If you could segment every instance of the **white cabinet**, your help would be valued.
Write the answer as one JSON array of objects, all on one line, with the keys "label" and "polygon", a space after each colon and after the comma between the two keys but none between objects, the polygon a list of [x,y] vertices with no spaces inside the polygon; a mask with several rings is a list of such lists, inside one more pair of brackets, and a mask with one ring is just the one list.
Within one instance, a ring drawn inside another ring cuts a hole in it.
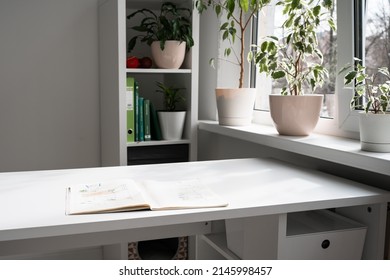
[{"label": "white cabinet", "polygon": [[221,228],[215,233],[198,237],[197,252],[197,257],[201,259],[284,259],[290,260],[295,259],[301,260],[312,259],[316,260],[325,259],[361,259],[365,242],[367,226],[334,212],[327,210],[308,211],[231,219],[225,221],[226,227],[226,232]]},{"label": "white cabinet", "polygon": [[[188,160],[196,160],[198,107],[198,96],[199,18],[198,12],[194,12],[192,18],[192,28],[194,44],[181,69],[176,70],[156,69],[126,69],[127,43],[132,35],[126,15],[135,10],[145,8],[156,10],[160,8],[163,1],[159,0],[102,0],[99,4],[99,53],[101,113],[101,157],[102,166],[121,165],[127,165],[128,146],[132,149],[142,146],[164,146],[172,144],[181,144],[188,145]],[[157,95],[155,81],[165,82],[186,88],[186,108],[187,113],[185,129],[183,140],[177,141],[165,141],[137,142],[127,143],[126,114],[126,76],[132,76],[139,82],[141,95],[152,100],[156,108],[161,108],[162,97]],[[135,50],[137,56],[150,56],[149,46],[145,44]],[[192,8],[192,0],[177,0],[171,2]]]},{"label": "white cabinet", "polygon": [[278,259],[339,259],[354,260],[361,259],[363,250],[367,227],[353,220],[330,211],[325,210],[317,211],[311,211],[291,213],[287,215],[287,228],[280,237],[278,251]]}]

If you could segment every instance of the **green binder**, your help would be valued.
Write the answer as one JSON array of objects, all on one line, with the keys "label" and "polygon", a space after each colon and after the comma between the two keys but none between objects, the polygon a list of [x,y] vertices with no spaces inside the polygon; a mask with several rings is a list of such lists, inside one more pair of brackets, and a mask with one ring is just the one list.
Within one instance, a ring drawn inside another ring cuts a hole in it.
[{"label": "green binder", "polygon": [[132,77],[127,77],[126,98],[127,119],[127,142],[134,142],[135,140],[135,110],[134,101],[134,78]]},{"label": "green binder", "polygon": [[139,136],[139,108],[138,104],[139,94],[139,88],[138,83],[136,80],[134,83],[134,101],[135,121],[134,119],[135,127],[135,140],[136,142],[140,141]]}]

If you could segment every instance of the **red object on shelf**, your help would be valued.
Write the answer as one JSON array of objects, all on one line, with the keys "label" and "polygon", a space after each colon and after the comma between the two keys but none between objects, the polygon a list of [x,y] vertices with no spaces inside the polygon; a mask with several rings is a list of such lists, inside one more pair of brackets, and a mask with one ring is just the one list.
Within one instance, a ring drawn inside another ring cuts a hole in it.
[{"label": "red object on shelf", "polygon": [[127,58],[126,64],[127,68],[138,68],[140,66],[140,62],[138,58],[134,56],[131,56]]},{"label": "red object on shelf", "polygon": [[144,57],[140,59],[139,60],[141,69],[142,68],[151,68],[153,63],[152,64],[152,59],[149,57]]}]

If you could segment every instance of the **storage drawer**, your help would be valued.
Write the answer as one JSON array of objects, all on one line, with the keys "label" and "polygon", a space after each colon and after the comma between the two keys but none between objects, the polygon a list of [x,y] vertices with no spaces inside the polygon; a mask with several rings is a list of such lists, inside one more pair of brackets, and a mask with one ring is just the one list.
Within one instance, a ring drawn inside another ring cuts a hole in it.
[{"label": "storage drawer", "polygon": [[189,144],[175,144],[173,145],[165,145],[130,147],[127,148],[127,164],[130,165],[146,164],[163,163],[183,162],[188,161],[189,157]]},{"label": "storage drawer", "polygon": [[287,214],[287,226],[286,235],[279,240],[278,259],[361,259],[366,233],[366,228],[365,226],[350,219],[330,211],[323,210],[312,211],[293,213]]}]

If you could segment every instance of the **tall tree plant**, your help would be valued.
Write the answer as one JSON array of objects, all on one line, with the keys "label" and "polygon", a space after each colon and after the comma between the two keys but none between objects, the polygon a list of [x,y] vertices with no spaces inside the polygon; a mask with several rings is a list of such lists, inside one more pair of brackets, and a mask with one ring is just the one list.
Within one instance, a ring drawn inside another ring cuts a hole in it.
[{"label": "tall tree plant", "polygon": [[281,95],[302,95],[304,88],[310,88],[313,93],[317,87],[321,87],[328,75],[328,71],[323,65],[323,55],[318,46],[317,32],[321,22],[326,21],[333,30],[335,30],[335,24],[329,12],[333,4],[333,0],[281,0],[275,5],[281,5],[286,19],[283,24],[284,35],[281,39],[275,36],[270,36],[265,39],[250,56],[254,61],[258,67],[260,73],[265,73],[270,76],[275,80],[284,79],[288,85],[282,88]]},{"label": "tall tree plant", "polygon": [[[262,8],[271,2],[271,0],[195,0],[195,7],[198,11],[200,13],[204,12],[208,7],[212,7],[217,16],[222,19],[220,29],[223,41],[228,41],[230,46],[224,50],[224,56],[228,57],[233,54],[235,57],[235,62],[229,61],[239,66],[240,70],[239,80],[238,83],[240,88],[242,88],[244,83],[244,78],[245,72],[244,65],[247,54],[245,54],[245,32],[250,26],[252,20]],[[235,53],[233,46],[238,38],[239,42],[239,54]],[[213,63],[213,58],[210,63]]]}]

